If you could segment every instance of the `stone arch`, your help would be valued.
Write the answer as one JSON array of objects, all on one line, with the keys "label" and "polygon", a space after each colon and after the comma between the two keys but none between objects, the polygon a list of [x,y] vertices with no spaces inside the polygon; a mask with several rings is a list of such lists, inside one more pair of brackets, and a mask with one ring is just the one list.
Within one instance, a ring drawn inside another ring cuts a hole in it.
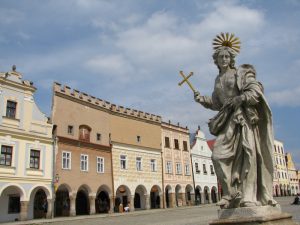
[{"label": "stone arch", "polygon": [[[42,185],[34,185],[36,186],[32,187],[29,193],[30,193],[30,197],[28,209],[28,219],[36,219],[43,218],[45,215],[45,202],[48,198],[48,202],[51,201],[52,195],[51,191],[46,186]],[[51,210],[48,206],[47,212],[48,211]]]},{"label": "stone arch", "polygon": [[284,192],[283,185],[281,183],[279,187],[280,187],[280,196],[284,196]]},{"label": "stone arch", "polygon": [[162,205],[161,204],[162,197],[161,196],[161,192],[162,192],[160,187],[158,186],[160,185],[153,185],[150,191],[150,208],[153,209],[157,208],[161,208]]},{"label": "stone arch", "polygon": [[192,205],[194,202],[194,190],[192,186],[193,185],[188,184],[187,186],[186,184],[185,190],[185,194],[186,204],[188,205]]},{"label": "stone arch", "polygon": [[111,193],[111,189],[106,185],[102,185],[98,188],[95,200],[95,212],[98,213],[108,213],[110,210],[111,206],[110,201]]},{"label": "stone arch", "polygon": [[285,183],[283,186],[284,194],[284,196],[287,196],[287,188]]},{"label": "stone arch", "polygon": [[0,191],[0,196],[2,196],[2,195],[7,189],[7,188],[11,189],[9,188],[14,188],[14,190],[16,190],[19,195],[20,193],[20,201],[22,201],[26,200],[26,192],[23,187],[18,184],[14,183],[11,183],[4,185]]},{"label": "stone arch", "polygon": [[212,203],[216,203],[217,201],[217,189],[214,185],[211,189],[211,199]]},{"label": "stone arch", "polygon": [[52,199],[52,192],[47,186],[40,184],[41,185],[36,185],[32,187],[28,193],[29,193],[30,198],[32,197],[30,196],[38,190],[38,189],[42,189],[45,193],[47,197],[47,199]]},{"label": "stone arch", "polygon": [[165,207],[167,208],[171,208],[175,205],[171,204],[173,203],[172,199],[173,201],[172,196],[173,198],[172,193],[172,187],[170,185],[166,185],[165,190]]},{"label": "stone arch", "polygon": [[203,195],[204,197],[203,202],[206,204],[210,203],[210,196],[209,198],[210,191],[208,186],[205,186],[204,188]]},{"label": "stone arch", "polygon": [[2,206],[4,206],[5,207],[0,207],[0,217],[2,222],[7,221],[21,220],[20,219],[21,205],[21,201],[24,201],[25,197],[25,191],[20,185],[16,184],[6,184],[0,191],[0,201]]},{"label": "stone arch", "polygon": [[68,184],[62,183],[64,184],[59,185],[59,186],[57,189],[55,196],[55,209],[54,213],[55,217],[66,216],[70,216],[70,197],[72,194],[72,190]]},{"label": "stone arch", "polygon": [[202,190],[200,186],[198,184],[195,189],[195,204],[197,205],[202,204],[202,201],[201,196]]},{"label": "stone arch", "polygon": [[124,211],[124,207],[130,203],[131,193],[130,189],[125,185],[121,185],[117,188],[116,192],[115,205],[114,211],[117,212],[122,212]]},{"label": "stone arch", "polygon": [[91,189],[88,185],[84,184],[78,188],[76,195],[75,208],[76,206],[76,215],[86,215],[90,214],[90,202],[89,197],[91,193]]},{"label": "stone arch", "polygon": [[182,189],[181,185],[177,184],[175,188],[175,200],[177,208],[178,206],[182,206],[183,202],[182,201]]},{"label": "stone arch", "polygon": [[145,209],[149,208],[149,202],[147,202],[147,190],[145,186],[140,184],[136,187],[134,197],[134,206],[135,210],[138,209]]}]

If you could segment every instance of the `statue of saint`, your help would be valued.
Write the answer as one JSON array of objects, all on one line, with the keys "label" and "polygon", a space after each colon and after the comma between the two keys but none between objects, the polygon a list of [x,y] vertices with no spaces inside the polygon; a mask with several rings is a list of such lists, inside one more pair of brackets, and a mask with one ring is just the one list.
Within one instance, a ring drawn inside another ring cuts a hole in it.
[{"label": "statue of saint", "polygon": [[209,121],[209,127],[210,131],[216,138],[213,149],[212,158],[215,169],[219,182],[221,183],[223,195],[221,200],[216,204],[223,208],[248,207],[264,205],[270,205],[274,206],[278,203],[273,199],[272,191],[273,173],[273,132],[271,111],[265,98],[262,84],[256,80],[256,72],[253,66],[248,64],[244,64],[237,68],[235,66],[235,58],[240,48],[240,41],[232,34],[222,33],[214,39],[214,50],[213,59],[219,70],[219,73],[215,80],[214,90],[211,96],[201,96],[199,92],[194,92],[194,99],[203,106],[212,110],[218,111],[217,115]]}]

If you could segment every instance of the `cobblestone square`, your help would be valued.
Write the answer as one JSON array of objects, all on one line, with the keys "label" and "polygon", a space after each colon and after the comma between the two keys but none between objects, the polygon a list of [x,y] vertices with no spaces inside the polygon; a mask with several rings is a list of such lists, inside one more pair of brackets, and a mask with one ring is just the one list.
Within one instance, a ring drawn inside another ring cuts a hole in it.
[{"label": "cobblestone square", "polygon": [[[217,218],[217,209],[219,208],[212,204],[208,204],[210,205],[205,205],[189,207],[182,207],[171,209],[161,209],[137,211],[133,212],[118,214],[120,213],[102,215],[82,216],[72,217],[56,218],[52,220],[49,219],[45,220],[34,220],[21,222],[7,223],[2,225],[25,225],[40,224],[63,225],[124,225],[122,224],[131,225],[137,225],[141,224],[146,225],[207,225],[211,221]],[[289,204],[293,201],[293,197],[281,197],[276,199],[280,204],[282,208],[282,211],[287,212],[293,215],[293,219],[300,224],[300,205],[293,205]]]}]

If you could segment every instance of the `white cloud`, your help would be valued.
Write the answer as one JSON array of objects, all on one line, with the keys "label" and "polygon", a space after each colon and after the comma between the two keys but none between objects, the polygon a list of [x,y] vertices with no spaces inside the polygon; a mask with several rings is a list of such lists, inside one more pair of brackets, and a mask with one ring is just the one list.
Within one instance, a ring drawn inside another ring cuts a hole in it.
[{"label": "white cloud", "polygon": [[272,92],[269,95],[269,102],[272,104],[279,106],[285,106],[296,107],[300,106],[300,86],[297,87],[293,89],[288,89],[280,91]]},{"label": "white cloud", "polygon": [[111,55],[99,55],[90,59],[85,62],[85,65],[87,68],[95,73],[101,73],[106,75],[107,76],[114,76],[118,79],[126,79],[126,76],[123,75],[129,75],[133,73],[133,68],[129,61],[122,55],[120,54],[113,54]]},{"label": "white cloud", "polygon": [[5,7],[1,8],[0,9],[0,24],[6,25],[10,25],[17,22],[22,21],[24,18],[24,14],[20,11],[15,9],[3,8]]}]

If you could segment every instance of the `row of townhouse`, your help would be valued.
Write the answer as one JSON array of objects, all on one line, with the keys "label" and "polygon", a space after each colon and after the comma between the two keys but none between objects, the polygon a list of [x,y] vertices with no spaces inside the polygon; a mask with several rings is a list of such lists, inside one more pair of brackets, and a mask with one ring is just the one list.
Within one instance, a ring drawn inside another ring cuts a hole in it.
[{"label": "row of townhouse", "polygon": [[188,128],[168,122],[163,122],[160,116],[115,105],[111,103],[59,84],[54,82],[53,88],[52,109],[50,119],[40,111],[34,101],[34,94],[36,90],[32,82],[23,80],[21,75],[14,66],[10,72],[0,73],[0,145],[1,149],[0,162],[0,221],[24,220],[37,218],[57,216],[70,216],[100,213],[122,212],[127,205],[131,211],[147,209],[175,207],[216,202],[220,196],[217,186],[217,181],[210,158],[211,152],[207,144],[203,132],[198,129],[190,145],[190,134]]},{"label": "row of townhouse", "polygon": [[286,196],[295,195],[299,193],[300,187],[300,171],[296,169],[291,153],[286,153],[284,148],[284,144],[282,141],[276,140],[274,142],[274,168],[273,191],[273,195],[276,196]]}]

